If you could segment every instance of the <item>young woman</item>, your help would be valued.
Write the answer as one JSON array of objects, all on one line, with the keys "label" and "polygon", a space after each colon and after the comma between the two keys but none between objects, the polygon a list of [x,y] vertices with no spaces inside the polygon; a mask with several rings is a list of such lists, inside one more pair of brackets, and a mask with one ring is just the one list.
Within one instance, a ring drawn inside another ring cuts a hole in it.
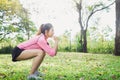
[{"label": "young woman", "polygon": [[39,78],[37,77],[39,73],[38,70],[38,69],[44,58],[47,52],[49,54],[47,55],[54,56],[57,54],[58,44],[58,39],[57,37],[53,37],[55,42],[54,48],[52,48],[48,45],[47,40],[48,38],[53,36],[54,34],[54,30],[52,24],[48,23],[44,24],[42,24],[37,34],[38,35],[34,37],[29,40],[22,43],[21,43],[14,48],[12,54],[12,61],[16,62],[15,61],[25,60],[29,59],[34,58],[32,65],[32,70],[31,68],[30,75],[29,74],[28,79],[33,78]]}]

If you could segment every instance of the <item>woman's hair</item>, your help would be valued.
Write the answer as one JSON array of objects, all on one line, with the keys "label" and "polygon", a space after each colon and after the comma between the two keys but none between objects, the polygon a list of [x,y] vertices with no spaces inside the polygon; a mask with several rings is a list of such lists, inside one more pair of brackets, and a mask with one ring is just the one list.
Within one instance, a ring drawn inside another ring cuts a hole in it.
[{"label": "woman's hair", "polygon": [[53,27],[51,23],[45,23],[47,24],[42,24],[39,29],[36,35],[40,35],[41,33],[45,34],[46,29],[48,31]]}]

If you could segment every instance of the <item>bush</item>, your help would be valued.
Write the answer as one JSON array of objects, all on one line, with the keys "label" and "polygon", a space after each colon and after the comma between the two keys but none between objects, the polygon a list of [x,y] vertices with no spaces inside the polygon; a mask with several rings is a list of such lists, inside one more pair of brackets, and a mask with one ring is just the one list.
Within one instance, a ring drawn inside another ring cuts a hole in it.
[{"label": "bush", "polygon": [[106,41],[102,42],[89,42],[88,45],[88,52],[97,53],[107,53],[112,54],[114,51],[114,42],[112,41]]},{"label": "bush", "polygon": [[2,47],[0,50],[0,54],[7,54],[12,52],[13,47],[9,45],[10,46]]}]

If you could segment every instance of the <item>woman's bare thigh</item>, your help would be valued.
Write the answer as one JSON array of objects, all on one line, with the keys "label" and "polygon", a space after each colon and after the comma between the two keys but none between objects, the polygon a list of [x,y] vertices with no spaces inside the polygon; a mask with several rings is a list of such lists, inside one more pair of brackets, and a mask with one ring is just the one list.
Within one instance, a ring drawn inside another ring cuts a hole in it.
[{"label": "woman's bare thigh", "polygon": [[38,55],[38,54],[42,54],[44,52],[42,50],[36,49],[32,49],[30,50],[26,50],[22,51],[22,53],[15,59],[19,60],[23,60],[30,59]]}]

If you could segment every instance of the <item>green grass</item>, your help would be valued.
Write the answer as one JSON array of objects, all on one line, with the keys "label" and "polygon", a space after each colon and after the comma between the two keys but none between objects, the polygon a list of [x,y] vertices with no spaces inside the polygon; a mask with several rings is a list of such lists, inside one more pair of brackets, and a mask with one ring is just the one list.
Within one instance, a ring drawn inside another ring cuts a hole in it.
[{"label": "green grass", "polygon": [[[52,57],[46,56],[40,68],[39,69],[42,73],[46,74],[44,78],[44,80],[120,80],[120,57],[116,56],[114,56],[111,54],[101,54],[79,53],[64,53],[60,52],[56,55],[58,56]],[[2,55],[4,54],[0,55],[0,80],[26,80],[26,78],[28,75],[31,68],[32,59],[30,60],[23,61],[17,62],[12,62],[11,59],[11,55]]]}]

